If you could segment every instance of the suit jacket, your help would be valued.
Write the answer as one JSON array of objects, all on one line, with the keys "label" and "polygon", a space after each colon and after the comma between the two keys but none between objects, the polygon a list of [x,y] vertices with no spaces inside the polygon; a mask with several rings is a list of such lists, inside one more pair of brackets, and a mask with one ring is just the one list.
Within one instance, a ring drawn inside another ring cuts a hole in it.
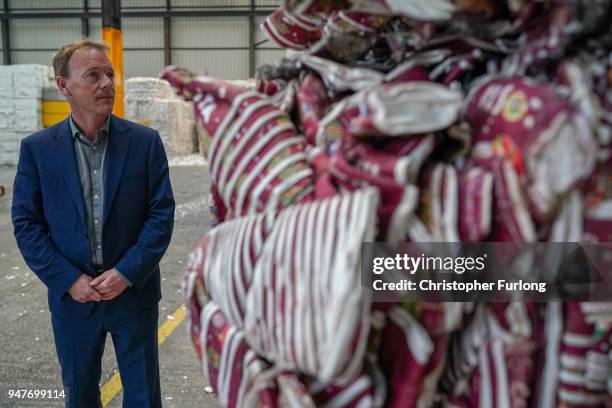
[{"label": "suit jacket", "polygon": [[[78,303],[66,292],[82,272],[95,277],[87,234],[86,215],[70,126],[67,120],[33,134],[22,141],[18,166],[14,182],[12,216],[15,238],[26,263],[48,288],[49,305],[51,312],[66,317],[83,317],[89,314],[96,302]],[[105,268],[116,267],[133,285],[112,301],[135,310],[155,306],[161,297],[159,263],[169,244],[173,228],[174,200],[170,183],[167,159],[159,134],[154,130],[122,119],[112,115],[106,155],[104,189],[102,247]]]}]

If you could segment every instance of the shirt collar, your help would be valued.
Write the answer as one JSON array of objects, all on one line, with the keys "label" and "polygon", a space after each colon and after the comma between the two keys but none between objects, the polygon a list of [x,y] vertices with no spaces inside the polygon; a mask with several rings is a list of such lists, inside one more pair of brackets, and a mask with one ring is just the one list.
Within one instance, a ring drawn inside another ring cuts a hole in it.
[{"label": "shirt collar", "polygon": [[[71,132],[73,139],[77,137],[80,134],[84,136],[85,136],[83,133],[76,124],[73,119],[72,114],[70,114],[69,117],[69,121]],[[103,125],[97,132],[99,135],[100,131],[104,131],[104,133],[108,135],[109,131],[110,121],[110,117],[111,115],[109,114],[106,120]]]}]

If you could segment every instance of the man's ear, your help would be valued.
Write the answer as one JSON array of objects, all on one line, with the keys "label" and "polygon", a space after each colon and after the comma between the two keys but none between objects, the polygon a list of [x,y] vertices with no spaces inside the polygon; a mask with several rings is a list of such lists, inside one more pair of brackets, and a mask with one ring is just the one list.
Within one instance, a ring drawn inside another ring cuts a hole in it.
[{"label": "man's ear", "polygon": [[62,95],[67,96],[65,97],[71,96],[71,92],[67,87],[66,78],[65,78],[61,76],[56,76],[56,84]]}]

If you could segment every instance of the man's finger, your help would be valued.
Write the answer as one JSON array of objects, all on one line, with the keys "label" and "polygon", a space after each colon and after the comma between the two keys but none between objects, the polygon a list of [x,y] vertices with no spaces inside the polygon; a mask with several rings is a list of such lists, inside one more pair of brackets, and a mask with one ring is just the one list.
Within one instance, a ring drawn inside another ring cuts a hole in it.
[{"label": "man's finger", "polygon": [[95,286],[91,286],[87,289],[100,293],[100,289],[103,289],[107,287],[107,285],[104,285],[104,282],[101,283]]},{"label": "man's finger", "polygon": [[92,288],[93,289],[97,292],[102,295],[109,292],[112,289],[107,286],[107,285],[102,284]]},{"label": "man's finger", "polygon": [[94,284],[93,284],[94,282],[92,281],[91,287],[98,289],[102,287],[102,285],[106,284],[108,283],[106,277],[104,277],[103,278],[102,275],[99,277],[95,279],[102,278],[99,281]]},{"label": "man's finger", "polygon": [[98,284],[91,287],[93,289],[99,292],[103,290],[107,290],[109,286],[107,282],[108,281],[103,281]]},{"label": "man's finger", "polygon": [[97,285],[105,279],[104,273],[95,278],[91,281],[89,283],[90,286],[95,286]]},{"label": "man's finger", "polygon": [[103,298],[102,297],[97,291],[92,289],[89,293],[90,298],[95,301],[99,301]]}]

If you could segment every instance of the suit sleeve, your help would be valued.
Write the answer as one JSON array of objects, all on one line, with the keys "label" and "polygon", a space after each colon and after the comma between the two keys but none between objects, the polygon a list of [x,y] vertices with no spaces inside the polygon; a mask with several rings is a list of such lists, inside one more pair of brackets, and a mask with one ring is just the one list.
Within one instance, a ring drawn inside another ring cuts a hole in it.
[{"label": "suit sleeve", "polygon": [[135,245],[130,248],[115,267],[130,282],[138,289],[142,289],[145,284],[164,254],[170,242],[174,224],[174,217],[175,203],[169,177],[168,162],[164,148],[158,133],[156,131],[150,149],[148,163],[148,185],[147,216]]},{"label": "suit sleeve", "polygon": [[65,295],[70,287],[82,273],[80,270],[58,252],[49,236],[48,227],[44,217],[43,208],[43,202],[38,171],[27,143],[21,142],[20,155],[13,190],[12,217],[15,237],[19,248],[25,261],[30,268],[49,289],[53,293],[60,298]]}]

